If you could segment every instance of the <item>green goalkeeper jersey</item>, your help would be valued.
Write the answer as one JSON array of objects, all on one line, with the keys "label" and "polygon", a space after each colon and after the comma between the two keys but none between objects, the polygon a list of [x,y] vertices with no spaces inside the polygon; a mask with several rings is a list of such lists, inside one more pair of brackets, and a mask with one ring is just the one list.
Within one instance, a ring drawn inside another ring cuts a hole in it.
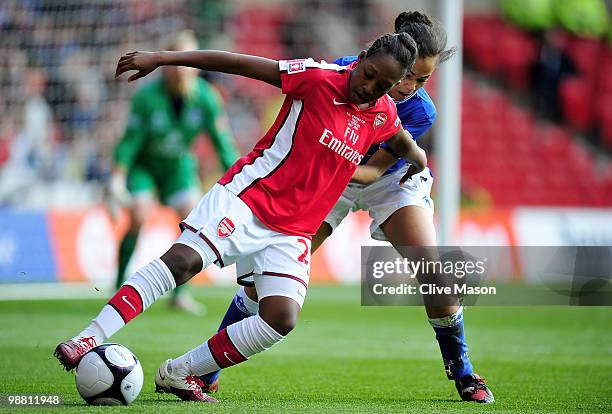
[{"label": "green goalkeeper jersey", "polygon": [[152,176],[161,178],[176,171],[178,166],[185,162],[184,158],[191,158],[191,148],[197,136],[205,130],[211,139],[223,168],[228,169],[237,159],[238,155],[219,96],[215,89],[201,78],[197,78],[191,93],[183,99],[178,111],[173,103],[173,99],[165,87],[163,79],[156,80],[145,85],[133,96],[130,114],[125,132],[115,149],[114,156],[115,164],[123,166],[129,171],[135,168],[147,170]]}]

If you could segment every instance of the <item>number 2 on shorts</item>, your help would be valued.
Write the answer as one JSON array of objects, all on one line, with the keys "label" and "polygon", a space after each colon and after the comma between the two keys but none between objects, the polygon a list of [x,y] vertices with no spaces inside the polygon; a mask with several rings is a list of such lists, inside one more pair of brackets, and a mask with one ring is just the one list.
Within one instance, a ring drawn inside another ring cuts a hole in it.
[{"label": "number 2 on shorts", "polygon": [[309,263],[307,258],[309,253],[309,247],[307,242],[303,239],[297,239],[298,242],[304,245],[304,252],[300,255],[299,255],[297,259],[298,261],[304,263],[306,266]]}]

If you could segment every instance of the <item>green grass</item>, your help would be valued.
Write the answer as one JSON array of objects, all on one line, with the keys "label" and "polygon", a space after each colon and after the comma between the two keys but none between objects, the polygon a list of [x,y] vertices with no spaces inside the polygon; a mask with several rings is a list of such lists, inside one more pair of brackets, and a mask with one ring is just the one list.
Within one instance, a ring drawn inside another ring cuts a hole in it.
[{"label": "green grass", "polygon": [[[310,290],[298,327],[283,343],[243,364],[223,372],[218,406],[181,402],[171,396],[153,393],[153,374],[163,359],[177,356],[208,338],[216,327],[233,292],[230,288],[198,289],[195,295],[209,307],[207,317],[195,317],[169,311],[163,300],[111,339],[129,347],[141,360],[145,374],[144,388],[138,399],[127,408],[87,407],[76,392],[73,375],[62,371],[51,353],[57,343],[75,334],[96,314],[103,302],[94,300],[0,302],[1,327],[0,336],[0,394],[27,393],[62,394],[64,406],[51,412],[154,412],[265,413],[284,412],[331,413],[454,413],[477,412],[521,413],[612,413],[612,308],[560,307],[505,308],[475,307],[466,310],[466,328],[471,357],[477,372],[486,377],[498,402],[487,406],[460,402],[452,382],[446,380],[433,332],[426,321],[423,309],[414,307],[370,308],[359,306],[359,288],[315,287]],[[40,409],[13,412],[34,412]]]}]

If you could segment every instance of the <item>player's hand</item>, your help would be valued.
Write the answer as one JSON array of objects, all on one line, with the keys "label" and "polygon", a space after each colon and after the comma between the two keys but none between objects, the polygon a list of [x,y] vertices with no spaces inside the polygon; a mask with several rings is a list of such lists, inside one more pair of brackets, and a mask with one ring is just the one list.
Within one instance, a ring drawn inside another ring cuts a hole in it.
[{"label": "player's hand", "polygon": [[160,66],[160,57],[158,52],[144,52],[136,51],[125,54],[121,57],[118,62],[115,76],[117,77],[128,71],[136,70],[139,71],[128,78],[128,82],[130,82],[145,76]]},{"label": "player's hand", "polygon": [[402,185],[409,179],[414,175],[419,173],[423,171],[427,166],[427,157],[425,151],[421,148],[415,145],[415,149],[411,155],[405,158],[410,164],[408,170],[404,176],[400,179],[400,185]]},{"label": "player's hand", "polygon": [[127,187],[127,182],[126,175],[121,172],[113,172],[108,183],[108,193],[112,202],[121,205],[119,206],[129,207],[132,205],[133,199]]}]

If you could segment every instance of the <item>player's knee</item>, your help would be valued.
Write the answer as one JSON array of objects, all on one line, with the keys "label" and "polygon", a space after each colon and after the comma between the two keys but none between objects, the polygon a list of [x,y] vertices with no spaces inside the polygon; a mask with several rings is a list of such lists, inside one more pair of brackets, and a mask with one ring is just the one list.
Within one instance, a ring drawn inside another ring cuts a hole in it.
[{"label": "player's knee", "polygon": [[138,234],[144,223],[144,219],[140,217],[134,215],[130,217],[130,221],[129,225],[128,232]]},{"label": "player's knee", "polygon": [[202,270],[203,266],[202,258],[200,256],[194,249],[182,244],[174,244],[160,259],[168,266],[174,277],[177,286],[187,282],[190,279]]},{"label": "player's knee", "polygon": [[267,317],[262,317],[273,329],[281,335],[286,336],[293,330],[297,323],[297,315],[292,314],[287,312],[278,312],[272,315],[267,315]]},{"label": "player's knee", "polygon": [[441,305],[438,303],[435,305],[429,305],[425,302],[426,313],[429,318],[443,318],[448,317],[457,313],[460,307],[458,299],[456,299],[458,304],[446,305]]},{"label": "player's knee", "polygon": [[294,328],[296,326],[300,308],[299,304],[290,298],[281,296],[270,296],[260,300],[259,314],[261,318],[277,332],[281,335],[285,336],[291,332]]},{"label": "player's knee", "polygon": [[152,207],[151,203],[147,202],[137,201],[135,207],[134,205],[130,211],[130,231],[139,231],[144,224],[150,214]]}]

